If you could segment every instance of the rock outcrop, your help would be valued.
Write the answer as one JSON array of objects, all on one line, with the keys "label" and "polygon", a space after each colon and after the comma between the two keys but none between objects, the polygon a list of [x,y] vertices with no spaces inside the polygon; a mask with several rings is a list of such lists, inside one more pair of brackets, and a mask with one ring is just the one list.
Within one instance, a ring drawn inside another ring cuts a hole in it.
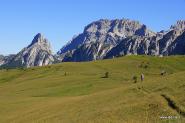
[{"label": "rock outcrop", "polygon": [[158,41],[159,43],[160,54],[163,55],[167,56],[168,55],[173,55],[178,53],[176,53],[173,51],[169,49],[174,49],[169,47],[174,47],[175,49],[175,46],[177,50],[178,48],[174,42],[178,38],[179,41],[179,38],[184,37],[182,36],[185,30],[185,21],[180,20],[182,21],[177,21],[177,23],[175,25],[171,26],[170,30],[168,30],[166,34],[163,35],[163,38],[162,38]]},{"label": "rock outcrop", "polygon": [[0,66],[4,64],[5,62],[5,57],[2,55],[0,55]]},{"label": "rock outcrop", "polygon": [[185,53],[185,41],[184,37],[185,33],[185,21],[177,21],[177,24],[173,25],[169,30],[156,33],[156,35],[150,36],[132,36],[128,38],[123,39],[120,43],[109,51],[104,58],[111,58],[117,56],[121,56],[133,54],[136,55],[161,55],[165,56],[172,55],[184,55]]},{"label": "rock outcrop", "polygon": [[185,30],[185,21],[182,20],[177,22],[174,26],[173,24],[170,29],[165,31],[164,30],[156,33],[147,28],[145,24],[141,24],[137,21],[132,21],[127,19],[117,20],[100,20],[92,23],[85,27],[84,32],[76,37],[61,49],[57,54],[61,56],[60,59],[62,61],[78,61],[76,62],[85,61],[89,61],[101,59],[117,57],[117,56],[132,55],[132,54],[137,55],[156,55],[154,56],[163,55],[165,56],[170,55],[180,55],[185,54],[184,40]]},{"label": "rock outcrop", "polygon": [[6,64],[12,60],[15,55],[13,54],[11,54],[7,56],[0,55],[0,66]]},{"label": "rock outcrop", "polygon": [[110,58],[128,55],[152,55],[156,56],[181,55],[185,55],[185,21],[182,20],[177,22],[176,24],[171,26],[169,30],[163,30],[156,33],[147,28],[147,26],[138,22],[139,21],[133,21],[128,19],[124,19],[118,20],[120,19],[113,20],[101,19],[90,24],[86,26],[83,32],[77,36],[76,36],[60,50],[57,54],[53,56],[52,53],[50,44],[47,39],[43,37],[40,33],[35,36],[31,44],[22,50],[16,55],[4,56],[0,55],[0,66],[5,67],[25,67],[42,66],[60,62],[69,62],[73,61],[77,62],[84,61],[90,61]]},{"label": "rock outcrop", "polygon": [[[103,59],[106,55],[112,48],[116,46],[124,39],[128,37],[135,36],[140,36],[151,37],[156,35],[156,34],[147,28],[146,25],[141,24],[137,21],[133,21],[128,19],[124,19],[120,20],[116,19],[118,20],[100,20],[92,23],[85,27],[84,32],[71,40],[68,44],[61,49],[58,53],[64,56],[62,60],[63,61],[89,61],[94,60]],[[67,56],[65,55],[68,51],[68,53],[70,52],[71,54]]]},{"label": "rock outcrop", "polygon": [[135,36],[131,36],[133,37],[129,37],[124,39],[116,46],[109,51],[104,58],[110,58],[122,56],[127,55],[155,55],[155,56],[159,54],[159,45],[156,41],[156,37],[147,37]]},{"label": "rock outcrop", "polygon": [[53,57],[50,44],[46,38],[44,38],[44,36],[39,33],[34,38],[31,44],[23,49],[10,60],[5,64],[4,63],[3,67],[25,67],[42,66],[52,64],[54,61],[54,57]]}]

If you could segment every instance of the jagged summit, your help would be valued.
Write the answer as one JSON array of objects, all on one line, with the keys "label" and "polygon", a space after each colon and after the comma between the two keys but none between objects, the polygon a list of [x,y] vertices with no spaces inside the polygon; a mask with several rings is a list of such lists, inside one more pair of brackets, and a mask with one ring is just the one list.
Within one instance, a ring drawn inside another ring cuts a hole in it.
[{"label": "jagged summit", "polygon": [[85,27],[84,32],[85,33],[98,33],[102,34],[109,33],[115,33],[120,36],[125,36],[125,37],[133,35],[141,35],[139,36],[151,35],[155,34],[155,33],[148,29],[147,29],[146,25],[142,24],[138,21],[136,21],[128,19],[116,19],[112,20],[104,19],[100,19],[100,20],[93,22]]},{"label": "jagged summit", "polygon": [[35,35],[34,38],[31,43],[28,47],[30,47],[35,44],[40,45],[48,45],[50,48],[50,44],[49,41],[44,37],[45,36],[40,33],[39,33]]},{"label": "jagged summit", "polygon": [[[148,29],[146,25],[138,23],[140,22],[127,19],[117,19],[111,20],[105,19],[101,19],[97,21],[95,21],[91,23],[85,27],[83,33],[79,34],[76,38],[72,39],[72,41],[63,47],[61,49],[58,53],[58,54],[62,54],[68,52],[68,51],[72,51],[79,47],[80,46],[86,44],[91,44],[95,43],[99,44],[99,48],[100,50],[102,46],[104,47],[103,43],[109,45],[109,49],[107,46],[107,50],[108,50],[118,44],[120,40],[134,35],[143,36],[152,36],[156,35],[154,31],[153,33],[150,29]],[[101,58],[106,52],[108,51],[103,51],[101,54]]]},{"label": "jagged summit", "polygon": [[39,34],[36,34],[33,40],[30,45],[32,45],[36,43],[44,41],[44,39],[43,41],[44,37],[41,33],[37,33]]},{"label": "jagged summit", "polygon": [[41,66],[51,64],[54,62],[54,58],[52,54],[51,46],[48,40],[40,33],[38,33],[34,38],[31,43],[31,44],[24,48],[17,54],[8,62],[3,66],[14,67],[19,66],[26,67]]},{"label": "jagged summit", "polygon": [[185,20],[178,20],[175,25],[172,25],[170,29],[177,30],[185,30]]},{"label": "jagged summit", "polygon": [[[62,48],[58,53],[63,57],[63,61],[88,61],[107,58],[111,58],[115,56],[135,54],[135,55],[139,54],[152,55],[168,55],[177,54],[175,53],[177,50],[179,45],[177,45],[180,40],[178,37],[182,35],[185,30],[185,20],[180,20],[175,24],[168,30],[166,30],[156,33],[150,30],[146,25],[142,24],[138,21],[127,19],[117,19],[111,20],[105,19],[101,19],[91,23],[85,27],[83,32]],[[185,53],[181,48],[181,54]],[[176,41],[177,37],[179,39]]]},{"label": "jagged summit", "polygon": [[52,54],[51,46],[48,40],[40,33],[36,34],[33,39],[31,43],[17,54],[9,57],[0,56],[0,65],[2,64],[6,66],[11,66],[15,67],[20,66],[32,67],[33,66],[41,66],[51,64],[55,62],[78,61],[89,61],[115,57],[117,56],[130,55],[134,54],[135,55],[154,55],[158,56],[164,55],[168,56],[169,55],[185,55],[185,39],[184,41],[185,33],[185,20],[179,20],[176,24],[172,25],[170,29],[161,31],[156,33],[150,30],[147,26],[143,24],[138,21],[127,19],[116,19],[112,20],[104,19],[100,19],[89,24],[85,27],[83,33],[76,36],[69,42],[64,46],[61,49],[54,57]]}]

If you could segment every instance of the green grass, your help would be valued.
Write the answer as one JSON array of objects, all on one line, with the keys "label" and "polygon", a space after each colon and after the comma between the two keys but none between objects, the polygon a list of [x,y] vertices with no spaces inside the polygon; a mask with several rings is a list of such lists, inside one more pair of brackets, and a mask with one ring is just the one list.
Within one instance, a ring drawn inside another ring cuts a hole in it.
[{"label": "green grass", "polygon": [[[160,122],[165,123],[173,122],[177,123],[181,123],[185,122],[183,112],[185,112],[185,57],[181,56],[174,56],[161,58],[148,56],[128,56],[109,60],[104,60],[91,62],[71,63],[64,63],[41,67],[37,67],[26,69],[20,69],[0,70],[0,123],[121,123],[125,122],[132,123],[156,123]],[[168,96],[174,105],[180,109],[177,110],[170,106],[168,101],[162,95]],[[177,116],[177,119],[161,119],[160,116]],[[144,82],[139,81],[141,72],[146,76]],[[164,76],[161,76],[160,73],[163,69],[168,73]],[[138,76],[138,82],[134,84],[133,76]],[[109,72],[109,78],[103,78],[106,72]]]}]

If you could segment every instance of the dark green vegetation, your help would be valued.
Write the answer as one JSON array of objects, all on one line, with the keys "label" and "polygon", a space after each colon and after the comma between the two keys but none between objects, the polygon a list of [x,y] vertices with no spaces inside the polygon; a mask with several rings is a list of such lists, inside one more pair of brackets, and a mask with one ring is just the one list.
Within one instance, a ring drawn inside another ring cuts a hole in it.
[{"label": "dark green vegetation", "polygon": [[[171,122],[181,123],[185,122],[184,116],[185,112],[185,57],[181,56],[175,56],[160,58],[156,57],[138,56],[129,56],[125,57],[110,60],[76,63],[64,63],[42,67],[37,67],[26,69],[9,69],[0,70],[0,123],[27,123],[31,122],[42,123],[82,123],[115,123],[132,122],[136,123],[139,122],[143,123],[154,122],[162,122],[166,123]],[[141,83],[140,76],[142,72],[146,78]],[[172,116],[171,119],[160,118],[160,117]],[[132,77],[137,76],[137,83]],[[161,75],[161,71],[165,71],[165,75]]]}]

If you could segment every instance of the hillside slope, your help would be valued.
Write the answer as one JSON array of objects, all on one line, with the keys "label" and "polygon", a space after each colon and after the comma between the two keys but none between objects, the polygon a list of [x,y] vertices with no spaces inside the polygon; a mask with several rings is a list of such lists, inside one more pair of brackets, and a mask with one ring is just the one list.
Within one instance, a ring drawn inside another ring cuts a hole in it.
[{"label": "hillside slope", "polygon": [[[128,56],[124,57],[109,60],[75,63],[65,63],[42,67],[36,67],[25,69],[0,70],[0,123],[34,123],[32,122],[40,123],[82,123],[80,122],[89,123],[107,123],[111,122],[115,123],[132,122],[137,123],[141,122],[145,123],[150,122],[172,122],[181,123],[185,122],[185,94],[184,96],[185,88],[185,57],[181,56],[175,56],[160,58],[156,57],[138,56]],[[145,79],[142,83],[139,79],[139,75],[144,72]],[[162,116],[173,116],[173,119],[161,119]],[[133,76],[137,76],[138,78],[137,84],[132,80]],[[109,72],[109,78],[104,78],[105,72]],[[167,72],[166,75],[162,76],[160,74],[163,70]]]}]

